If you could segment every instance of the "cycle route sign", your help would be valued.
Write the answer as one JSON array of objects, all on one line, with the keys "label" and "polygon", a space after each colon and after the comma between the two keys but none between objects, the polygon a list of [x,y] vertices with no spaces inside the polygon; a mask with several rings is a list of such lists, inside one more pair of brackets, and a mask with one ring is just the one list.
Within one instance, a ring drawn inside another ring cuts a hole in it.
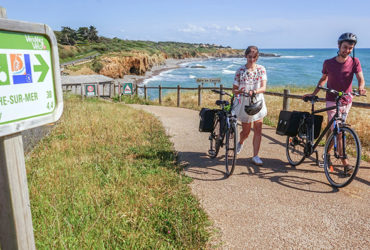
[{"label": "cycle route sign", "polygon": [[63,108],[59,67],[59,60],[55,36],[51,29],[46,25],[7,20],[2,20],[0,24],[0,137],[27,129],[43,125],[58,120],[62,112]]}]

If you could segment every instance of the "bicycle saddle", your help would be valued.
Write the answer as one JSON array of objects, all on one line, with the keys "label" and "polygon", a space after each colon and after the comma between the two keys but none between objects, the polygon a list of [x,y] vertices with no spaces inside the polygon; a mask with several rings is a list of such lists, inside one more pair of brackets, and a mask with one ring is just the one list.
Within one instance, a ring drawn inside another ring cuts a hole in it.
[{"label": "bicycle saddle", "polygon": [[306,96],[302,99],[306,102],[308,101],[312,101],[316,102],[320,99],[319,98],[318,96]]},{"label": "bicycle saddle", "polygon": [[221,106],[221,105],[225,105],[225,106],[229,105],[229,102],[225,100],[217,100],[216,103],[216,105]]}]

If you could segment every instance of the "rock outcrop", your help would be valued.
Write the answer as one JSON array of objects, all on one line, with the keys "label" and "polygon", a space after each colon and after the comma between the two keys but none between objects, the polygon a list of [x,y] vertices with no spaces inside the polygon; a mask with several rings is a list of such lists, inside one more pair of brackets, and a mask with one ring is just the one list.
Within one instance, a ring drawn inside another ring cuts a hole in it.
[{"label": "rock outcrop", "polygon": [[99,61],[103,66],[99,73],[106,76],[114,78],[123,78],[124,75],[144,75],[146,71],[150,70],[154,65],[160,65],[165,62],[166,56],[163,54],[157,55],[159,54],[150,55],[143,53],[133,53],[129,55],[119,54],[114,54],[100,58]]}]

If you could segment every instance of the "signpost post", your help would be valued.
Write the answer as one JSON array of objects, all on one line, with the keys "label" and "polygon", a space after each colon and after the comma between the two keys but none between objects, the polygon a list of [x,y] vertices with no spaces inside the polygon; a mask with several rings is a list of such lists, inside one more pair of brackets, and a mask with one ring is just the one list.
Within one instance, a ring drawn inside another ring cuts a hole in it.
[{"label": "signpost post", "polygon": [[5,9],[0,7],[0,249],[35,249],[30,205],[21,131],[57,121],[61,116],[63,109],[63,104],[57,44],[54,34],[50,27],[46,25],[5,19]]},{"label": "signpost post", "polygon": [[122,95],[132,95],[133,93],[133,84],[131,83],[122,83],[119,89],[120,89],[119,100],[121,102]]}]

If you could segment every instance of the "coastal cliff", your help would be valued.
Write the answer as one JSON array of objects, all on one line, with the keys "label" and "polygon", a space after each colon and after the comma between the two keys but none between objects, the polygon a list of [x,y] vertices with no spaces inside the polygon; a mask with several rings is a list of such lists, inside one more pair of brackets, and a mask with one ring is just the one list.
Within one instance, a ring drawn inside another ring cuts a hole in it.
[{"label": "coastal cliff", "polygon": [[242,56],[243,52],[238,50],[232,49],[219,49],[219,50],[212,52],[193,53],[187,52],[179,54],[175,56],[170,56],[165,53],[150,55],[146,53],[139,52],[128,55],[123,53],[119,53],[111,54],[103,56],[93,63],[101,65],[97,70],[96,68],[97,73],[113,78],[123,78],[124,75],[144,75],[146,71],[151,70],[151,67],[164,64],[167,58],[181,59],[192,58],[202,58],[225,57],[238,57]]},{"label": "coastal cliff", "polygon": [[153,66],[158,65],[164,64],[166,56],[162,54],[158,54],[150,55],[142,53],[135,53],[129,56],[125,56],[118,54],[108,56],[104,56],[98,60],[100,64],[101,62],[102,66],[98,73],[109,77],[116,78],[123,78],[124,75],[144,75],[146,71],[150,70]]}]

